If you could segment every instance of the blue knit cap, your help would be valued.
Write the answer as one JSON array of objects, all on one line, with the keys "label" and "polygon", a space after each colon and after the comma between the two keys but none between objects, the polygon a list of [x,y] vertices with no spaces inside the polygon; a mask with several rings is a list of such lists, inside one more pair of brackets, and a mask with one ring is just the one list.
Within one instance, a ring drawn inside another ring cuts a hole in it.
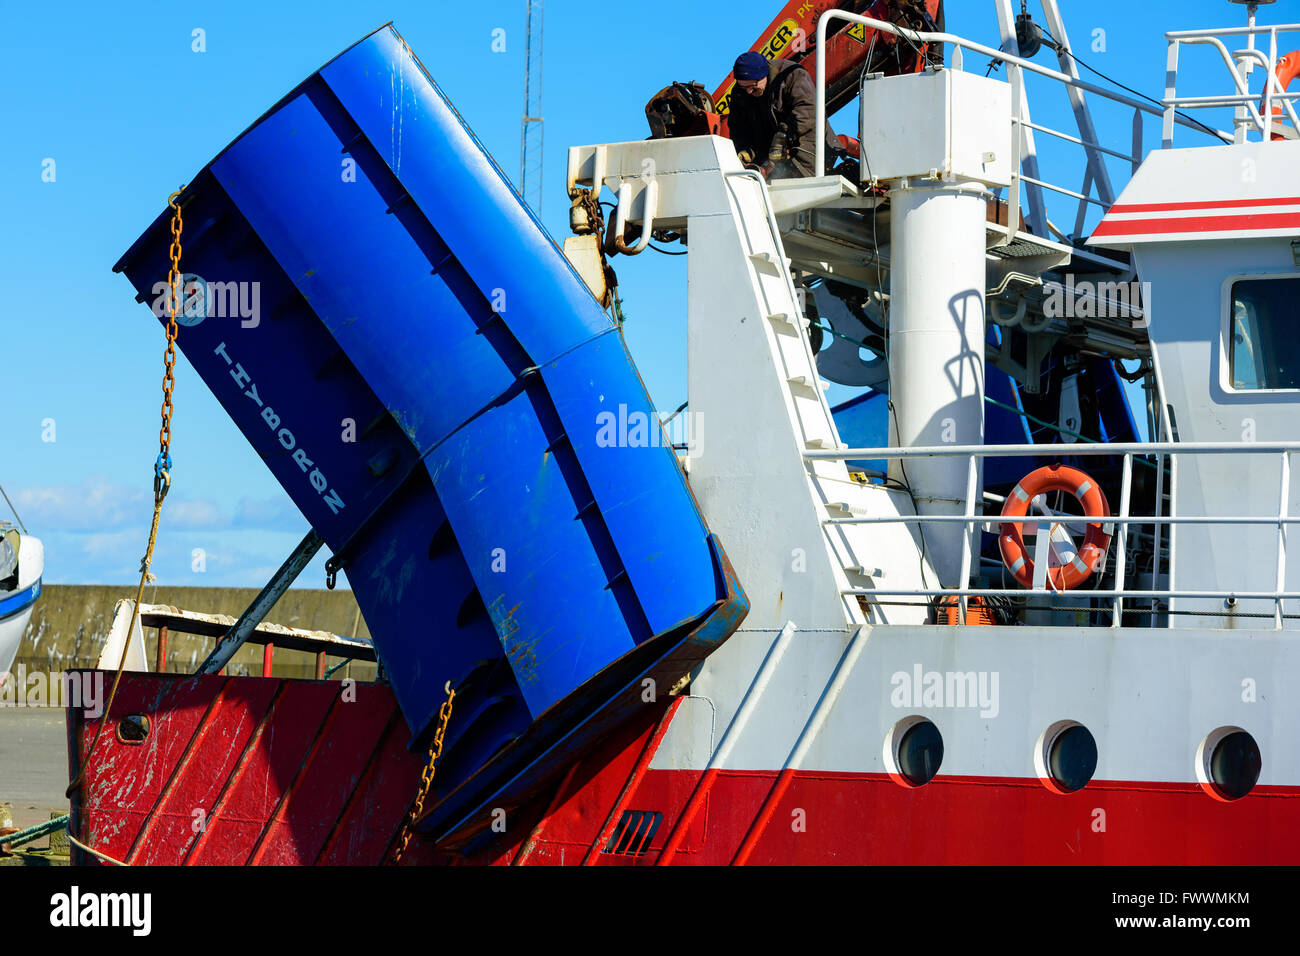
[{"label": "blue knit cap", "polygon": [[741,54],[735,61],[733,72],[735,79],[739,81],[756,81],[766,78],[769,74],[769,62],[761,53],[752,51]]}]

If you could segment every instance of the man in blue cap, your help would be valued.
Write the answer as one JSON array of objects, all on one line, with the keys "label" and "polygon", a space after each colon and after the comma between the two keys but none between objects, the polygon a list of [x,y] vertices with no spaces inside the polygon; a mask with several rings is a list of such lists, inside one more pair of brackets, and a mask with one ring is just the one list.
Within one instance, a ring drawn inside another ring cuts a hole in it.
[{"label": "man in blue cap", "polygon": [[[752,51],[740,55],[733,66],[736,92],[730,99],[729,132],[742,163],[761,168],[769,178],[822,175],[825,170],[815,170],[815,86],[809,73],[797,64],[787,60],[768,61],[761,53]],[[824,131],[827,159],[835,157],[841,146],[827,121]]]}]

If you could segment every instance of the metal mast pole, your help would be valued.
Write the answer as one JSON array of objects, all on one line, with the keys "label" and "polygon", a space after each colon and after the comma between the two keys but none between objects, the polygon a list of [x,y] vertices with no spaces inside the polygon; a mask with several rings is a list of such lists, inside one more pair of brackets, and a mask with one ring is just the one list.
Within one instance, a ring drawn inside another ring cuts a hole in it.
[{"label": "metal mast pole", "polygon": [[[1061,72],[1075,79],[1079,79],[1079,72],[1071,53],[1071,49],[1064,21],[1056,0],[1041,0],[1044,16],[1053,37],[1060,45],[1057,54]],[[1094,148],[1085,146],[1089,172],[1099,200],[1108,207],[1114,203],[1116,197],[1102,153]],[[1075,116],[1080,138],[1090,143],[1100,142],[1084,92],[1076,87],[1069,86],[1067,92]],[[1082,190],[1085,194],[1089,191],[1086,185]]]},{"label": "metal mast pole", "polygon": [[521,133],[521,158],[520,189],[525,200],[540,217],[542,204],[543,144],[543,118],[541,114],[542,82],[543,20],[544,0],[527,0],[527,35],[525,81],[525,102]]},{"label": "metal mast pole", "polygon": [[[1015,19],[1010,0],[994,0],[1002,38],[1001,49],[1015,56],[1020,55],[1015,29]],[[1029,208],[1028,218],[1034,233],[1040,236],[1049,236],[1046,221],[1046,213],[1041,187],[1031,183],[1024,183],[1025,193]],[[1018,127],[1021,140],[1021,170],[1013,170],[1014,175],[1019,176],[1021,172],[1033,179],[1040,180],[1035,141],[1032,129],[1022,125]],[[1030,121],[1029,104],[1021,67],[1011,64],[1007,64],[1007,80],[1017,92],[1015,101],[1020,104],[1019,119]]]}]

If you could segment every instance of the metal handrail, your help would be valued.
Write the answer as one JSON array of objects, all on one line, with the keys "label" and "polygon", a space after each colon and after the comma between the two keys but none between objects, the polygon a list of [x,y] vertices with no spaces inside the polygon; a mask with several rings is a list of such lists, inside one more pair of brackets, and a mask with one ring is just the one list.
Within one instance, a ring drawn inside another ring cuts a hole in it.
[{"label": "metal handrail", "polygon": [[[1300,592],[1286,592],[1286,526],[1300,523],[1300,516],[1289,516],[1291,455],[1300,452],[1300,442],[1206,442],[1202,443],[1152,442],[1060,445],[954,445],[901,448],[852,448],[808,450],[803,453],[805,460],[848,459],[909,459],[929,457],[967,457],[969,464],[963,515],[874,515],[826,518],[821,524],[828,526],[867,524],[959,524],[973,528],[990,524],[1037,525],[1056,520],[1063,524],[1100,524],[1118,527],[1114,589],[1080,591],[1081,596],[1112,599],[1112,627],[1120,627],[1124,599],[1163,598],[1273,600],[1275,628],[1282,629],[1285,616],[1284,601],[1300,598]],[[1170,579],[1173,583],[1173,529],[1181,525],[1264,525],[1277,527],[1276,581],[1273,591],[1191,591],[1174,589],[1142,591],[1125,589],[1128,534],[1130,525],[1168,526],[1170,530]],[[1279,506],[1275,515],[1224,516],[1214,515],[1179,515],[1171,497],[1169,515],[1140,516],[1130,514],[1133,460],[1136,455],[1170,455],[1172,467],[1183,454],[1264,454],[1280,456]],[[1121,489],[1118,515],[1099,518],[1085,515],[1028,515],[1012,518],[975,514],[976,461],[986,457],[1016,457],[1048,453],[1085,456],[1122,455]],[[927,589],[851,588],[841,592],[851,597],[875,594],[929,596],[950,595],[959,597],[958,626],[964,626],[968,596],[1036,596],[1067,593],[1050,587],[1050,575],[1042,588],[1014,589]],[[960,581],[967,582],[971,563],[971,534],[963,534]],[[1050,540],[1040,533],[1035,563],[1045,567]],[[831,502],[827,507],[853,511],[847,504]]]},{"label": "metal handrail", "polygon": [[[1022,68],[1057,81],[1063,84],[1134,108],[1154,116],[1164,117],[1165,111],[1159,107],[1051,69],[1026,59],[947,33],[935,33],[914,31],[892,23],[835,9],[826,11],[819,17],[816,36],[815,115],[814,129],[823,130],[826,120],[825,80],[827,24],[837,19],[908,39],[915,43],[944,43]],[[817,135],[815,152],[815,169],[823,170],[825,162],[825,138]],[[1175,121],[1190,128],[1205,130],[1204,126],[1186,118],[1176,117]],[[1233,136],[1214,129],[1212,133],[1226,142],[1232,142]]]},{"label": "metal handrail", "polygon": [[1068,525],[1075,524],[1102,523],[1106,525],[1183,524],[1217,525],[1222,524],[1273,525],[1280,521],[1285,524],[1300,524],[1300,516],[1277,517],[1273,516],[1137,516],[1092,518],[1086,515],[1059,515],[1030,516],[1011,518],[995,515],[867,515],[859,517],[825,519],[822,523],[828,525],[882,524],[897,523],[1011,524],[1016,525],[1041,523],[1054,517],[1063,519],[1056,523]]},{"label": "metal handrail", "polygon": [[1294,23],[1269,26],[1265,25],[1208,29],[1196,29],[1165,32],[1166,40],[1181,40],[1198,37],[1244,36],[1264,32],[1281,33],[1300,32],[1300,23]]},{"label": "metal handrail", "polygon": [[[1251,126],[1267,140],[1272,134],[1274,102],[1278,103],[1295,128],[1300,131],[1300,118],[1291,102],[1300,96],[1283,90],[1276,76],[1277,38],[1280,33],[1300,32],[1300,23],[1266,26],[1254,25],[1252,13],[1250,26],[1202,30],[1171,31],[1164,34],[1168,45],[1166,94],[1162,101],[1164,109],[1163,147],[1172,147],[1174,118],[1178,108],[1220,108],[1230,106],[1240,107],[1234,122],[1237,134],[1232,141],[1244,141],[1244,126]],[[1176,95],[1179,47],[1184,44],[1213,46],[1219,54],[1234,81],[1236,95],[1205,97],[1180,97]],[[1249,78],[1254,61],[1265,69],[1264,91],[1260,97],[1249,93]],[[1247,49],[1230,52],[1218,37],[1246,36],[1251,44]],[[1267,36],[1269,41],[1268,54],[1254,46],[1256,36]],[[1249,61],[1244,75],[1238,68],[1238,61]],[[1255,107],[1256,101],[1262,101],[1262,110]]]},{"label": "metal handrail", "polygon": [[1014,123],[1081,146],[1087,149],[1093,149],[1129,162],[1140,162],[1142,157],[1136,153],[1123,153],[1092,141],[1087,141],[1080,138],[1028,120],[1012,118]]},{"label": "metal handrail", "polygon": [[1117,598],[1168,598],[1215,599],[1232,597],[1241,600],[1300,600],[1300,591],[1252,591],[1230,590],[1216,591],[1206,590],[1190,591],[1174,590],[1088,589],[1073,591],[1048,588],[1026,589],[996,588],[850,588],[842,590],[842,594],[854,596],[869,596],[874,594],[936,597],[949,596],[987,596],[1020,597],[1035,596]]},{"label": "metal handrail", "polygon": [[833,459],[939,457],[965,456],[975,454],[984,457],[1014,457],[1057,453],[1070,455],[1175,454],[1214,454],[1221,453],[1256,454],[1300,452],[1300,441],[1294,442],[1209,442],[1195,443],[1173,442],[1085,443],[1065,445],[1025,444],[989,445],[955,445],[872,448],[814,449],[804,451],[804,458]]},{"label": "metal handrail", "polygon": [[1048,189],[1079,200],[1082,202],[1094,204],[1105,209],[1109,208],[1108,204],[1102,201],[1074,191],[1022,174],[1018,177],[1024,182]]}]

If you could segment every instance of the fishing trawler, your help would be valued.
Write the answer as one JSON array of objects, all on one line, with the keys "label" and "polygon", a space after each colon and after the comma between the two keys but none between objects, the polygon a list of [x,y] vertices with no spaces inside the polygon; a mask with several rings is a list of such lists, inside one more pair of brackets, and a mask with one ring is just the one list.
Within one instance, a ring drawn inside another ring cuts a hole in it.
[{"label": "fishing trawler", "polygon": [[[1168,33],[1167,89],[1158,104],[1081,79],[1057,2],[1044,0],[1045,32],[999,0],[991,43],[937,31],[937,4],[790,4],[755,47],[770,57],[805,54],[821,118],[856,99],[861,123],[829,175],[782,180],[741,164],[712,98],[670,89],[651,106],[653,139],[571,147],[567,180],[574,237],[554,243],[394,28],[385,26],[334,58],[220,153],[181,192],[183,271],[210,289],[257,282],[269,311],[253,324],[187,311],[176,342],[314,528],[196,675],[127,671],[106,715],[68,714],[73,834],[80,863],[449,863],[634,865],[837,863],[1278,863],[1300,856],[1296,627],[1300,574],[1285,547],[1300,504],[1291,481],[1300,370],[1293,320],[1300,273],[1297,119],[1284,46],[1300,24],[1243,26]],[[323,655],[374,653],[384,677],[373,685],[221,675],[232,646],[268,638],[258,622],[324,541],[356,594],[374,646],[301,643]],[[665,438],[615,317],[611,267],[658,242],[681,241],[688,256],[688,436]],[[147,303],[166,276],[176,212],[166,209],[116,265]],[[1216,55],[1225,93],[1187,96],[1179,60],[1199,46]],[[1028,78],[1071,104],[1073,133],[1031,120]],[[1076,151],[1085,178],[1077,190],[1047,168],[1047,139]],[[806,32],[806,52],[774,41],[790,20]],[[1080,210],[1070,234],[1051,219],[1062,197]],[[1145,117],[1161,122],[1161,147],[1143,152]],[[1124,118],[1118,139],[1093,116],[1099,105]],[[860,390],[832,408],[828,381]],[[1233,128],[1219,131],[1205,111],[1228,108]],[[153,609],[145,627],[186,623]],[[1046,42],[1058,66],[1032,58]]]}]

